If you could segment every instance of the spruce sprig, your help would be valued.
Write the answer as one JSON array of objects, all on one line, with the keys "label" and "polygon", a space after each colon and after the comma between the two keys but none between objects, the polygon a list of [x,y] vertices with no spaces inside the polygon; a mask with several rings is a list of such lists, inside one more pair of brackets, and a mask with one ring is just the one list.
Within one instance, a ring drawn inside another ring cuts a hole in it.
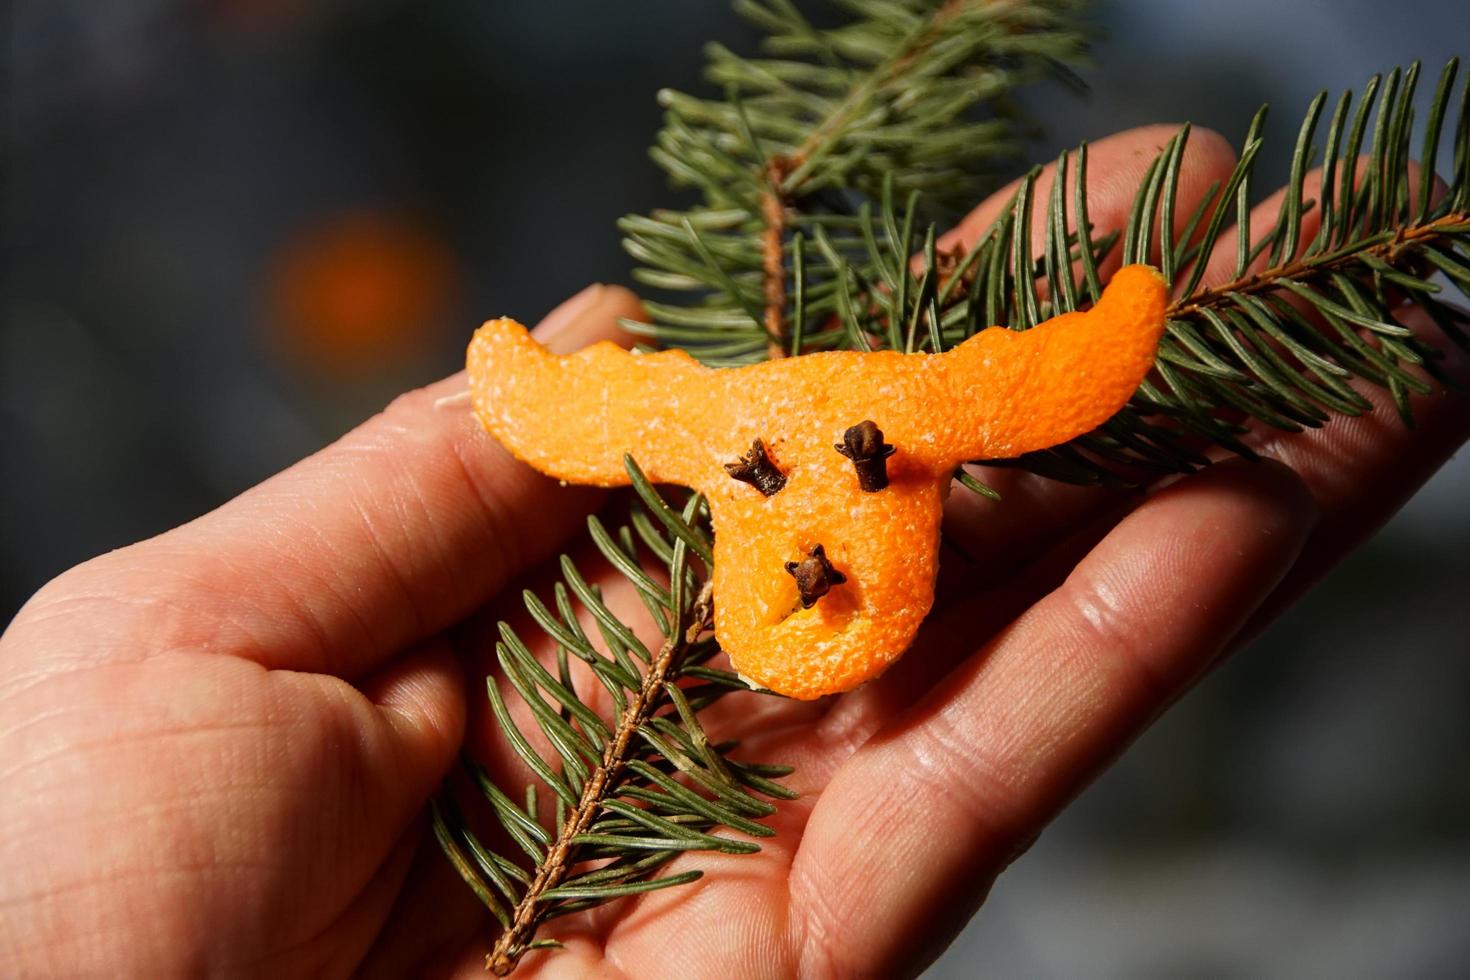
[{"label": "spruce sprig", "polygon": [[[566,557],[551,609],[529,590],[524,595],[527,610],[556,648],[555,672],[542,664],[514,630],[502,622],[496,654],[501,674],[530,720],[518,721],[495,676],[486,685],[497,727],[532,776],[519,803],[470,758],[464,763],[494,816],[494,845],[476,834],[448,787],[433,804],[433,826],[438,842],[459,873],[503,928],[486,964],[496,975],[507,975],[527,951],[558,945],[534,936],[544,922],[618,898],[688,883],[702,876],[698,869],[658,877],[664,865],[685,852],[752,853],[760,846],[747,838],[773,834],[760,820],[775,811],[767,799],[794,796],[775,780],[791,770],[730,759],[733,744],[711,744],[697,714],[733,690],[749,690],[735,674],[707,663],[718,651],[710,631],[712,609],[709,577],[713,557],[706,507],[697,494],[677,509],[653,487],[629,457],[626,462],[639,501],[628,524],[612,532],[595,515],[588,519],[590,537],[607,561],[633,584],[664,640],[650,651]],[[611,719],[590,708],[571,670],[572,657],[584,664],[614,706]],[[579,606],[595,620],[601,647],[584,631],[577,616]],[[743,836],[715,836],[722,827]],[[644,568],[653,561],[663,581]],[[549,817],[541,811],[544,797],[553,809]]]}]

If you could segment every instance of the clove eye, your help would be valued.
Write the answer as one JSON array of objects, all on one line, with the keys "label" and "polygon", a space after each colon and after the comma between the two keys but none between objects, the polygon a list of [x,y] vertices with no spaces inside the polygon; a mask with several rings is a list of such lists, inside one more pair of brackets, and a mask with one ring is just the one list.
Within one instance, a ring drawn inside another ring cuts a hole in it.
[{"label": "clove eye", "polygon": [[724,464],[726,471],[733,479],[750,484],[767,497],[773,496],[785,487],[787,477],[779,470],[771,459],[762,440],[758,438],[753,441],[750,451],[738,458],[736,462]]},{"label": "clove eye", "polygon": [[806,558],[799,562],[786,562],[784,567],[787,573],[795,578],[803,608],[809,608],[830,591],[832,587],[845,583],[847,577],[834,568],[826,557],[823,545],[817,544],[811,550]]},{"label": "clove eye", "polygon": [[843,444],[833,447],[840,453],[852,461],[857,475],[860,487],[865,492],[877,492],[888,486],[887,457],[895,453],[895,447],[884,443],[882,432],[873,420],[865,420],[845,430]]}]

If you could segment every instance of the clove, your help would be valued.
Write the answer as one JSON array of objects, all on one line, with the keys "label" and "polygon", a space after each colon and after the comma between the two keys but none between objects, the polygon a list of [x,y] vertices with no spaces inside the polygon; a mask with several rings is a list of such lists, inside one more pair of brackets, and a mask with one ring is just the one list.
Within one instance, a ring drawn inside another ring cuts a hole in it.
[{"label": "clove", "polygon": [[882,432],[873,420],[865,420],[845,430],[843,444],[835,446],[837,451],[852,461],[862,490],[866,492],[876,492],[888,487],[887,458],[895,452],[895,447],[884,443]]},{"label": "clove", "polygon": [[786,477],[775,465],[771,459],[762,440],[758,438],[753,441],[750,451],[739,457],[736,462],[724,464],[726,471],[734,479],[752,485],[768,498],[781,490],[786,485]]},{"label": "clove", "polygon": [[803,608],[809,608],[830,591],[832,587],[842,584],[847,580],[845,575],[835,569],[827,558],[823,545],[817,544],[812,548],[807,557],[799,562],[785,562],[785,570],[795,578]]}]

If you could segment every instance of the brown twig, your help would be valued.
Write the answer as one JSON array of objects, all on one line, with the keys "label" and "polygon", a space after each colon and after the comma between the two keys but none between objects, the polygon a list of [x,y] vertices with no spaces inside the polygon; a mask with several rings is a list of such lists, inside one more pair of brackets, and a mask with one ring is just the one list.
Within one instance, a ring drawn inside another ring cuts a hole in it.
[{"label": "brown twig", "polygon": [[786,202],[782,188],[785,178],[797,164],[791,157],[775,156],[765,169],[766,189],[761,192],[760,203],[764,227],[762,233],[762,255],[764,306],[764,325],[769,336],[768,355],[772,360],[786,356],[785,310],[786,300],[786,277],[783,253]]},{"label": "brown twig", "polygon": [[602,809],[602,803],[617,781],[627,761],[630,745],[637,731],[658,704],[659,697],[676,656],[697,640],[712,621],[712,582],[706,581],[697,596],[687,626],[681,631],[676,627],[667,638],[650,664],[639,691],[624,707],[612,739],[605,746],[601,763],[588,777],[576,808],[569,814],[534,878],[514,910],[511,926],[500,936],[486,961],[487,968],[496,976],[507,976],[514,970],[538,926],[538,908],[543,894],[560,883],[573,863],[574,839],[588,829]]},{"label": "brown twig", "polygon": [[812,155],[821,151],[833,131],[839,129],[880,88],[905,70],[934,43],[943,27],[970,6],[993,5],[998,0],[949,0],[940,7],[907,49],[867,82],[856,89],[810,132],[798,149],[788,155],[773,157],[766,165],[763,175],[766,186],[760,196],[762,222],[762,256],[764,311],[763,324],[769,337],[768,356],[773,359],[787,356],[785,327],[786,279],[783,251],[786,207],[793,189],[785,186],[787,178],[802,167]]},{"label": "brown twig", "polygon": [[1385,259],[1391,263],[1397,253],[1421,240],[1442,235],[1441,228],[1470,222],[1470,212],[1458,212],[1445,215],[1432,222],[1400,229],[1388,240],[1366,248],[1351,249],[1343,248],[1328,253],[1294,259],[1256,273],[1245,275],[1226,283],[1197,291],[1186,300],[1171,305],[1167,314],[1170,318],[1180,318],[1209,307],[1233,294],[1254,294],[1277,288],[1283,279],[1293,279],[1330,270],[1339,265],[1359,260],[1365,254]]}]

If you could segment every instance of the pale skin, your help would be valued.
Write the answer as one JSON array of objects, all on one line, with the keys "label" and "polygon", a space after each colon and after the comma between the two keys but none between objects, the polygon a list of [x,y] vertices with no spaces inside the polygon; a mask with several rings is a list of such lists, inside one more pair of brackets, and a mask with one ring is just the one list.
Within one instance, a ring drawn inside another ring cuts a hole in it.
[{"label": "pale skin", "polygon": [[[494,620],[518,622],[519,589],[549,582],[546,560],[569,546],[600,491],[560,487],[511,459],[472,419],[456,376],[404,397],[340,441],[193,523],[75,567],[41,589],[0,640],[0,958],[6,975],[479,975],[495,931],[424,833],[423,809],[464,740],[511,784],[524,780],[488,723],[481,684]],[[1375,393],[1378,412],[1295,437],[1263,432],[1253,441],[1274,463],[1229,462],[1143,494],[1107,494],[998,471],[999,506],[957,491],[948,504],[938,605],[912,651],[881,679],[854,693],[807,704],[738,694],[710,714],[716,737],[745,737],[743,757],[796,765],[790,784],[802,796],[769,819],[777,834],[758,856],[691,856],[672,866],[705,868],[702,881],[556,922],[550,933],[569,948],[524,959],[525,976],[836,977],[917,974],[963,926],[1007,864],[1163,710],[1376,529],[1470,436],[1470,406],[1462,395],[1418,399],[1419,428],[1407,431]],[[1117,134],[1091,147],[1091,215],[1105,231],[1124,221],[1129,193],[1171,126]],[[553,312],[537,330],[542,341],[563,352],[615,334],[614,317],[637,314],[636,298],[617,287],[593,287]],[[1180,216],[1234,163],[1224,140],[1197,129],[1185,159]],[[972,240],[1004,203],[1004,193],[980,206],[950,240]],[[1409,309],[1403,322],[1427,331],[1426,318]],[[1449,370],[1470,382],[1463,358]]]}]

